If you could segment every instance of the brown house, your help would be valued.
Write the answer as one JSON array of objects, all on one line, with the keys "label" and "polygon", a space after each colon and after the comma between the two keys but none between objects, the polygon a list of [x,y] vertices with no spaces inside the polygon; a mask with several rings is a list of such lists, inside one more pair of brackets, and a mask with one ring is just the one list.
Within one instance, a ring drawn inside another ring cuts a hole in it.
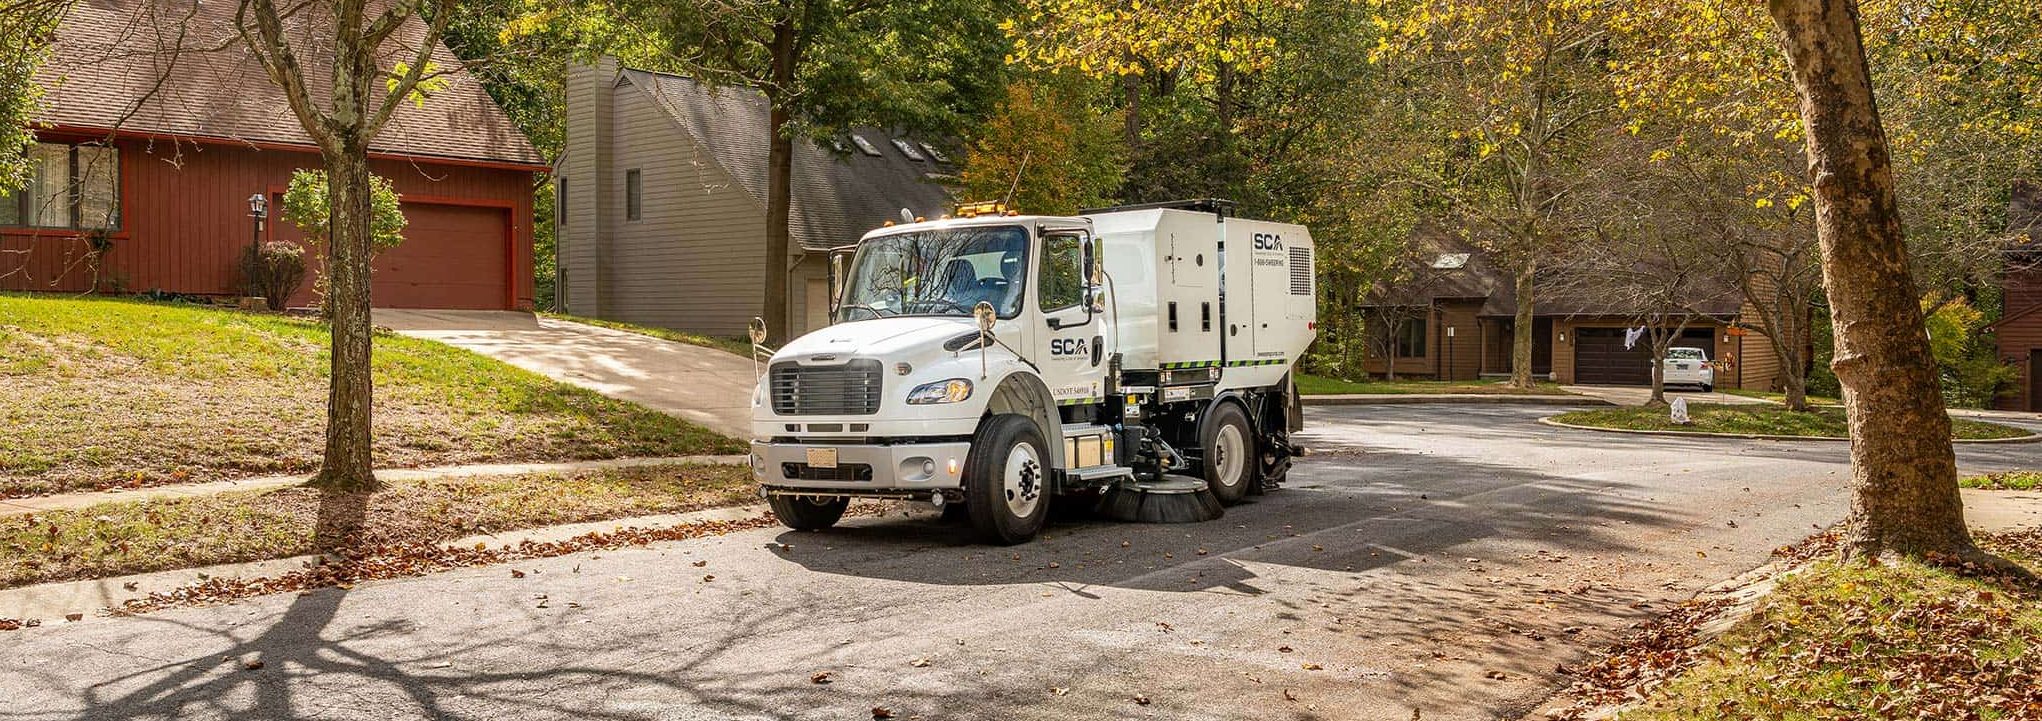
[{"label": "brown house", "polygon": [[[44,91],[32,154],[35,170],[26,188],[0,200],[0,290],[163,292],[208,296],[239,295],[236,256],[254,239],[299,240],[289,223],[266,222],[258,232],[251,196],[264,196],[273,216],[294,170],[319,168],[321,159],[282,97],[233,35],[234,2],[107,0],[73,6],[56,34],[50,59],[36,77]],[[373,170],[392,180],[409,223],[402,245],[377,256],[372,299],[380,307],[524,309],[532,306],[532,183],[546,163],[473,77],[455,72],[419,106],[404,103],[371,149]],[[323,86],[325,57],[300,54],[309,76]],[[300,16],[292,32],[306,32],[318,21]],[[437,64],[453,68],[459,63],[441,47]],[[294,295],[295,304],[311,300],[309,287]],[[389,45],[393,51],[407,44],[402,31]]]},{"label": "brown house", "polygon": [[2002,313],[2001,319],[1985,328],[1994,334],[2000,359],[2018,369],[2016,392],[1998,398],[1994,405],[1999,409],[2031,411],[2042,410],[2042,363],[2042,251],[2035,248],[2035,240],[2042,237],[2042,187],[2029,183],[2016,183],[2009,208],[2010,234],[2017,240],[2007,252],[2007,270],[2003,280]]},{"label": "brown house", "polygon": [[[1393,362],[1397,376],[1441,380],[1469,380],[1510,375],[1517,295],[1510,275],[1490,263],[1478,249],[1436,238],[1433,252],[1419,264],[1414,279],[1393,290],[1378,287],[1358,309],[1369,319],[1397,317],[1395,342],[1380,337],[1369,345],[1363,369],[1372,375],[1385,376]],[[1645,342],[1625,348],[1625,330],[1638,325],[1636,309],[1612,307],[1578,290],[1563,292],[1535,286],[1532,368],[1535,377],[1567,384],[1606,385],[1650,385],[1651,354]],[[1689,320],[1675,346],[1703,348],[1718,365],[1717,387],[1766,389],[1772,384],[1772,372],[1746,375],[1744,367],[1776,368],[1778,364],[1765,340],[1739,327],[1740,303],[1732,297],[1703,309],[1705,317]],[[1376,321],[1377,333],[1391,324]]]}]

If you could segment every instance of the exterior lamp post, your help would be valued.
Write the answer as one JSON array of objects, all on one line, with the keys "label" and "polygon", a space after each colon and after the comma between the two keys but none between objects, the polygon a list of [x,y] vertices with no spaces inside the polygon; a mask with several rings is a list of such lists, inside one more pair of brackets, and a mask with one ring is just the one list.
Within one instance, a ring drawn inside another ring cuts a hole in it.
[{"label": "exterior lamp post", "polygon": [[262,193],[251,194],[248,199],[250,215],[254,220],[253,225],[254,234],[252,240],[253,244],[260,244],[263,223],[267,216],[267,209],[268,203],[266,195]]}]

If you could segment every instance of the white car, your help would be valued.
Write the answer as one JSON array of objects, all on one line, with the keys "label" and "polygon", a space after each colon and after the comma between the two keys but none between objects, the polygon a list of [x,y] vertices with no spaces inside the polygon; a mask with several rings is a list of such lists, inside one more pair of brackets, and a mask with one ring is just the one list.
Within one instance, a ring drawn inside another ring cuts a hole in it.
[{"label": "white car", "polygon": [[1712,392],[1714,384],[1714,372],[1705,351],[1699,348],[1687,347],[1675,347],[1669,349],[1663,362],[1663,383],[1668,386],[1679,385],[1689,385],[1698,386],[1702,392]]}]

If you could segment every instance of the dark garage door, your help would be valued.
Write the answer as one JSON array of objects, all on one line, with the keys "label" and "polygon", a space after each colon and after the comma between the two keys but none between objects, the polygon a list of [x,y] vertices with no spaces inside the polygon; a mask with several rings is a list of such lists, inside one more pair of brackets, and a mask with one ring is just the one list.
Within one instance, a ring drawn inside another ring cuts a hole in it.
[{"label": "dark garage door", "polygon": [[1642,338],[1632,349],[1624,348],[1624,328],[1581,328],[1576,330],[1575,359],[1575,382],[1580,384],[1619,385],[1650,385],[1651,354],[1648,343]]}]

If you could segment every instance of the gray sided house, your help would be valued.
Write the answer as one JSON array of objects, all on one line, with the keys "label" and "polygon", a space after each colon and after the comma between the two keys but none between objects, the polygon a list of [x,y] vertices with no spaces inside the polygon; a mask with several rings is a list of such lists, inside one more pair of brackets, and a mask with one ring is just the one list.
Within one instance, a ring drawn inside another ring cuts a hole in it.
[{"label": "gray sided house", "polygon": [[[567,77],[567,146],[557,163],[559,299],[563,312],[724,337],[743,336],[749,320],[762,312],[765,263],[769,108],[762,93],[743,87],[712,88],[686,77],[625,68],[606,58],[591,66],[572,66]],[[829,301],[828,249],[852,244],[864,233],[900,216],[903,207],[930,219],[950,211],[952,199],[939,181],[955,171],[940,149],[875,129],[857,128],[842,140],[843,149],[802,141],[796,142],[792,182],[791,253],[774,266],[789,274],[788,326],[796,335],[826,324]]]}]

